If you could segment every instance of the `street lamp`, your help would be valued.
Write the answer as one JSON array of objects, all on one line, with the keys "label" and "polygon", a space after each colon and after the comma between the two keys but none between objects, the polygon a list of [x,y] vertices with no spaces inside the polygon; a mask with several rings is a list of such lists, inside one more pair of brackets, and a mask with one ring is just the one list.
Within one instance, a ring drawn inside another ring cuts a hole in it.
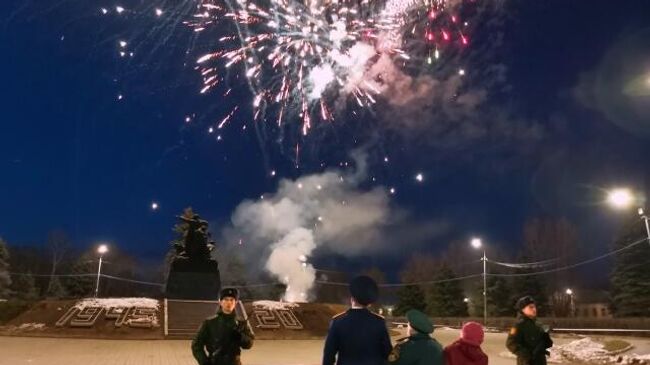
[{"label": "street lamp", "polygon": [[101,271],[103,256],[105,254],[108,252],[108,247],[106,244],[102,244],[98,247],[97,251],[100,255],[99,260],[97,275],[96,282],[95,294],[95,298],[99,297],[98,296],[99,284],[100,279]]},{"label": "street lamp", "polygon": [[617,209],[627,209],[633,204],[634,200],[634,196],[630,190],[625,188],[617,188],[608,192],[607,197],[607,202],[613,207]]},{"label": "street lamp", "polygon": [[[481,259],[483,263],[483,292],[484,314],[484,326],[487,326],[487,282],[486,284],[487,269],[486,262],[487,264],[486,252],[483,248],[483,255]],[[476,249],[481,249],[483,246],[481,238],[472,238],[471,243],[472,247]]]},{"label": "street lamp", "polygon": [[649,220],[650,218],[645,213],[643,208],[638,208],[638,213],[640,217],[644,220],[646,231],[648,242],[650,245],[650,225]]},{"label": "street lamp", "polygon": [[[629,189],[623,188],[618,188],[612,190],[608,192],[607,199],[609,205],[617,209],[627,209],[639,201],[640,199],[636,198],[634,194]],[[645,212],[643,208],[638,208],[637,212],[639,216],[643,219],[645,225],[648,242],[650,245],[650,228],[649,217]]]},{"label": "street lamp", "polygon": [[575,312],[575,308],[573,292],[572,289],[568,288],[566,290],[566,294],[569,295],[570,299],[570,317],[573,317]]}]

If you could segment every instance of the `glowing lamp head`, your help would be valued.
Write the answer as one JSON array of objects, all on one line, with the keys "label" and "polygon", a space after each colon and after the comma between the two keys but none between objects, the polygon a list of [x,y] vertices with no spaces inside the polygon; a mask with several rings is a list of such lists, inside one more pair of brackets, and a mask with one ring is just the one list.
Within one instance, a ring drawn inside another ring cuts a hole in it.
[{"label": "glowing lamp head", "polygon": [[566,294],[568,295],[572,295],[573,293],[572,289],[568,288],[570,289],[566,289]]},{"label": "glowing lamp head", "polygon": [[97,252],[102,255],[108,252],[108,246],[105,244],[103,244],[98,247]]},{"label": "glowing lamp head", "polygon": [[471,240],[471,244],[473,248],[478,249],[482,247],[482,240],[479,238],[474,238]]},{"label": "glowing lamp head", "polygon": [[609,192],[607,198],[607,202],[613,207],[617,209],[624,209],[630,207],[634,201],[634,197],[629,189],[619,188],[620,189],[615,189]]}]

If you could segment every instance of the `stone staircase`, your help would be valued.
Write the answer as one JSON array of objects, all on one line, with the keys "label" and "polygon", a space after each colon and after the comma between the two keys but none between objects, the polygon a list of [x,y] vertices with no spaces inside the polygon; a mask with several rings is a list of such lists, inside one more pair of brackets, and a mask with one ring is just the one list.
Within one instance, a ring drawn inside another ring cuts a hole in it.
[{"label": "stone staircase", "polygon": [[194,337],[203,321],[207,318],[215,315],[218,307],[218,301],[204,301],[182,300],[174,300],[168,299],[165,303],[165,315],[166,319],[165,332],[166,338],[171,339],[190,339]]}]

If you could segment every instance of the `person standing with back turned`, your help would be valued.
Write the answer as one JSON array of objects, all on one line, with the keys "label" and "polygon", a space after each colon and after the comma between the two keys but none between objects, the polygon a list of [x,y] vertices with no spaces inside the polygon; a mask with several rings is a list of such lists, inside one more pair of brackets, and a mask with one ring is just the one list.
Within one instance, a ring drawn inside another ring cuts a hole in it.
[{"label": "person standing with back turned", "polygon": [[468,322],[463,325],[460,338],[448,346],[444,349],[445,365],[488,365],[488,356],[484,353],[480,347],[484,340],[484,331],[482,325],[476,322]]},{"label": "person standing with back turned", "polygon": [[441,344],[429,335],[435,330],[433,324],[430,320],[423,312],[414,309],[410,309],[406,314],[408,322],[408,337],[398,341],[398,342],[389,356],[389,365],[443,365],[443,349]]},{"label": "person standing with back turned", "polygon": [[391,344],[384,318],[370,311],[367,307],[378,299],[378,287],[375,281],[367,276],[358,276],[350,282],[351,305],[350,309],[332,318],[325,343],[323,356],[322,365],[384,365],[391,350]]}]

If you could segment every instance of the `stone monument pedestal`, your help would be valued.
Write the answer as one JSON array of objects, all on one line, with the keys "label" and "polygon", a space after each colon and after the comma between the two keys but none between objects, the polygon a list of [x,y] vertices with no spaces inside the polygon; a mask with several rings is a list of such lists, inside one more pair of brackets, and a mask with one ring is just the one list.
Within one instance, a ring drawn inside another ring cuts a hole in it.
[{"label": "stone monument pedestal", "polygon": [[172,263],[167,282],[165,296],[170,299],[209,300],[218,300],[221,287],[220,274],[217,261],[212,259],[202,260],[191,259],[183,257],[177,257]]},{"label": "stone monument pedestal", "polygon": [[165,296],[170,299],[207,300],[218,300],[221,287],[220,273],[217,261],[211,257],[210,253],[214,247],[214,242],[210,240],[210,234],[208,230],[208,222],[202,219],[189,208],[179,218],[181,222],[175,227],[175,231],[181,234],[181,238],[171,243],[177,251],[171,264],[165,290]]}]

